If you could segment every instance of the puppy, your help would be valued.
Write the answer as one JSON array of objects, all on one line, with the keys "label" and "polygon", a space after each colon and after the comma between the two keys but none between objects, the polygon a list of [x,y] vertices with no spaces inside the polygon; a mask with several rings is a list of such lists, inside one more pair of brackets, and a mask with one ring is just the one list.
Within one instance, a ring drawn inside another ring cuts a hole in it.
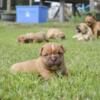
[{"label": "puppy", "polygon": [[18,42],[22,43],[26,43],[39,42],[47,41],[48,43],[48,39],[46,37],[45,33],[41,32],[35,34],[31,33],[28,33],[24,35],[20,35],[18,38]]},{"label": "puppy", "polygon": [[33,33],[28,33],[24,35],[21,35],[17,38],[18,42],[23,43],[30,43],[31,42],[32,44],[33,40]]},{"label": "puppy", "polygon": [[86,15],[85,22],[89,27],[91,27],[92,30],[95,37],[96,38],[98,38],[100,35],[100,21],[96,21],[96,18],[94,16],[90,15],[88,15],[87,17]]},{"label": "puppy", "polygon": [[60,75],[65,75],[67,76],[68,74],[67,69],[65,65],[64,58],[64,53],[65,51],[62,45],[56,44],[45,43],[47,44],[43,45],[40,51],[40,57],[36,59],[26,61],[18,63],[15,64],[11,66],[11,72],[15,73],[18,72],[33,72],[37,73],[43,77],[44,79],[48,79],[55,73],[57,75],[62,74]]},{"label": "puppy", "polygon": [[45,33],[43,32],[39,32],[35,34],[34,34],[32,38],[33,42],[43,42],[44,41],[49,42],[49,40],[47,38]]},{"label": "puppy", "polygon": [[65,37],[64,33],[60,30],[56,28],[52,28],[48,30],[47,33],[47,38],[50,39],[65,39]]},{"label": "puppy", "polygon": [[72,37],[75,38],[79,40],[86,41],[94,39],[93,38],[93,34],[91,28],[85,23],[80,23],[76,28],[77,33],[75,33],[77,34]]}]

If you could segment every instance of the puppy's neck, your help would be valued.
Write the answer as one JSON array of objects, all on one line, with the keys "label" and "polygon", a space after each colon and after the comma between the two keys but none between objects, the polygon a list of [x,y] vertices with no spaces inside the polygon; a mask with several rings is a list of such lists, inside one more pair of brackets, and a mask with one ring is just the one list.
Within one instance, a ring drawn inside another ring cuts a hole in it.
[{"label": "puppy's neck", "polygon": [[95,19],[91,27],[93,28],[97,22]]}]

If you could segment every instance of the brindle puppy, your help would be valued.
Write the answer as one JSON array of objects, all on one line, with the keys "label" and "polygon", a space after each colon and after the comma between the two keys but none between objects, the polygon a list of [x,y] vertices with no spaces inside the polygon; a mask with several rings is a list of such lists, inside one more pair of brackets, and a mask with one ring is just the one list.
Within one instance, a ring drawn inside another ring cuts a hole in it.
[{"label": "brindle puppy", "polygon": [[97,21],[95,17],[91,15],[88,15],[87,17],[86,15],[85,22],[89,27],[91,27],[92,30],[95,37],[96,38],[98,38],[100,35],[100,21]]},{"label": "brindle puppy", "polygon": [[64,58],[64,53],[65,51],[62,45],[56,44],[50,43],[52,44],[48,43],[44,45],[43,45],[40,51],[40,57],[36,59],[26,61],[18,63],[15,64],[11,66],[11,70],[13,73],[20,72],[35,72],[37,73],[46,79],[50,78],[55,72],[56,75],[60,75],[59,74],[67,76],[68,74],[67,69],[65,65]]},{"label": "brindle puppy", "polygon": [[41,42],[45,41],[48,42],[48,38],[47,40],[46,35],[44,32],[39,32],[34,34],[32,33],[28,33],[24,35],[20,35],[18,38],[18,42],[23,43],[30,43],[37,42]]}]

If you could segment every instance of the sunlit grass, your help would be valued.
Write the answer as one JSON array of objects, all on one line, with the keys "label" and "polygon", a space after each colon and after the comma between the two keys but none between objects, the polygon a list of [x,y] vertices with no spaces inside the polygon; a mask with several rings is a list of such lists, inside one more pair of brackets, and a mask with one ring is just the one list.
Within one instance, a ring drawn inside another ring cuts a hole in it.
[{"label": "sunlit grass", "polygon": [[[75,22],[69,22],[63,23],[53,22],[55,23],[50,22],[45,24],[35,25],[28,25],[18,24],[14,23],[0,22],[0,100],[99,100],[100,96],[100,39],[88,42],[79,42],[73,39],[72,38],[75,32],[74,30],[77,23]],[[22,61],[39,57],[39,50],[41,47],[45,42],[41,43],[24,44],[22,45],[18,44],[16,40],[19,34],[23,34],[29,32],[36,32],[50,28],[51,27],[56,27],[60,29],[64,32],[66,36],[66,40],[61,41],[59,40],[55,40],[50,42],[55,42],[63,44],[66,50],[65,55],[65,59],[66,65],[69,71],[69,75],[68,78],[62,78],[54,77],[50,80],[46,81],[34,74],[27,74],[23,73],[14,75],[11,74],[9,70],[12,64]]]}]

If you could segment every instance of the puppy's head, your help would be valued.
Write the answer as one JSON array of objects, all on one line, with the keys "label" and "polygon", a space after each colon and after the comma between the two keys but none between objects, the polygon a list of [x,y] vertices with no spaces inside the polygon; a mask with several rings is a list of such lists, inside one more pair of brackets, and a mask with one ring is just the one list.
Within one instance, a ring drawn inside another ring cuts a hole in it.
[{"label": "puppy's head", "polygon": [[59,37],[57,38],[64,39],[66,38],[63,32],[62,32],[57,36]]},{"label": "puppy's head", "polygon": [[41,56],[43,61],[48,69],[52,70],[56,70],[60,68],[58,67],[63,63],[64,59],[64,53],[65,51],[62,45],[56,44],[48,43],[46,44],[41,48],[40,55]]},{"label": "puppy's head", "polygon": [[24,35],[20,35],[17,39],[18,42],[23,43],[24,43],[25,39],[25,36]]},{"label": "puppy's head", "polygon": [[91,15],[88,15],[87,17],[86,15],[85,22],[88,26],[92,27],[93,25],[96,21],[95,17]]},{"label": "puppy's head", "polygon": [[77,33],[86,34],[88,30],[88,27],[86,23],[80,23],[77,27],[76,25],[76,29]]}]

